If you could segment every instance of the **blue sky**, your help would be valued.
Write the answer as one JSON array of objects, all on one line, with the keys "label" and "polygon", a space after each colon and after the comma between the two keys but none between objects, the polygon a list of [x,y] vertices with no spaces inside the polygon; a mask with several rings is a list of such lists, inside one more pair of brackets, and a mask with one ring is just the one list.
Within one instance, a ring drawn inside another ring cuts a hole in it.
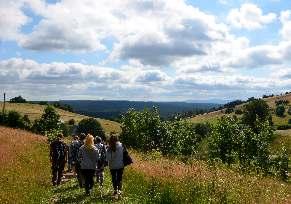
[{"label": "blue sky", "polygon": [[0,0],[0,31],[0,92],[7,92],[8,97],[21,95],[30,100],[87,99],[114,99],[168,101],[199,100],[208,100],[219,99],[223,100],[244,99],[253,96],[259,97],[265,94],[286,92],[291,90],[291,4],[286,0],[186,0],[123,0],[110,2],[106,0],[46,0]]}]

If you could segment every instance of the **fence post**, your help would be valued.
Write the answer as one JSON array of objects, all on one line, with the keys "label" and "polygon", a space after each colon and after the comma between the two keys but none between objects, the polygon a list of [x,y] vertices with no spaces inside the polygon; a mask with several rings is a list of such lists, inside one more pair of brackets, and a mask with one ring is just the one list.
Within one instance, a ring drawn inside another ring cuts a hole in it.
[{"label": "fence post", "polygon": [[3,116],[5,112],[5,108],[6,98],[6,93],[4,93],[4,97],[3,110],[2,108]]}]

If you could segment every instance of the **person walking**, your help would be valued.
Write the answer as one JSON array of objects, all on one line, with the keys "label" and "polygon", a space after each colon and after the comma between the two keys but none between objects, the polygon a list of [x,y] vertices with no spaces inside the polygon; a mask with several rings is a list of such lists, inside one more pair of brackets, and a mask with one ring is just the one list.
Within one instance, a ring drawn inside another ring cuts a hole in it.
[{"label": "person walking", "polygon": [[85,144],[81,146],[79,150],[78,157],[80,162],[82,175],[84,176],[85,182],[85,191],[87,195],[90,195],[90,191],[91,191],[94,185],[94,175],[97,168],[97,164],[99,159],[99,153],[97,149],[94,145],[94,138],[92,135],[88,134],[85,139]]},{"label": "person walking", "polygon": [[114,196],[121,195],[122,189],[122,179],[124,167],[123,158],[123,153],[124,149],[121,143],[120,141],[119,143],[118,137],[114,135],[111,135],[109,141],[109,145],[106,154],[106,156],[108,163],[112,179],[112,183],[114,191]]},{"label": "person walking", "polygon": [[84,186],[85,181],[84,180],[84,176],[82,174],[81,170],[81,166],[78,156],[80,147],[83,145],[84,145],[84,141],[86,137],[87,136],[83,133],[81,133],[79,137],[79,139],[77,143],[76,142],[76,147],[75,151],[76,150],[75,154],[77,158],[76,160],[75,167],[75,171],[77,175],[77,178],[79,185],[80,188],[83,188]]},{"label": "person walking", "polygon": [[105,144],[102,143],[102,141],[101,137],[96,137],[95,140],[96,143],[95,146],[98,150],[100,159],[99,160],[97,165],[96,176],[96,181],[101,187],[103,186],[104,178],[104,167],[105,167],[107,163],[106,158],[106,148]]},{"label": "person walking", "polygon": [[62,134],[58,134],[56,140],[53,141],[50,145],[50,157],[52,173],[52,182],[53,186],[59,185],[61,181],[63,174],[63,173],[67,159],[67,154],[68,148],[66,144],[62,141],[63,136]]},{"label": "person walking", "polygon": [[78,155],[79,149],[81,146],[82,145],[80,141],[79,142],[79,137],[76,135],[75,135],[73,140],[69,146],[68,161],[68,171],[71,172],[73,170],[74,173],[76,173],[76,164],[78,159]]}]

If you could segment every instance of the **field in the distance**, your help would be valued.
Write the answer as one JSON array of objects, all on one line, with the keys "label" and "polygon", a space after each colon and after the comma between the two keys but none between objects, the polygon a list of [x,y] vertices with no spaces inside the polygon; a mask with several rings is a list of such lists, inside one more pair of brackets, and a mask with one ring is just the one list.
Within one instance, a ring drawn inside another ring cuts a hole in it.
[{"label": "field in the distance", "polygon": [[[46,106],[44,105],[35,104],[23,103],[6,103],[5,109],[8,111],[13,110],[18,112],[23,115],[28,115],[28,116],[32,122],[36,119],[40,118]],[[115,132],[119,132],[121,131],[119,123],[112,121],[98,118],[97,120],[99,121],[104,129],[106,133]],[[87,116],[82,115],[74,113],[60,109],[56,109],[57,111],[60,115],[62,120],[65,122],[70,121],[68,120],[73,119],[77,122],[85,118],[87,118]],[[0,102],[0,109],[2,112],[3,103],[4,102]]]},{"label": "field in the distance", "polygon": [[[287,111],[286,109],[285,116],[286,117],[280,117],[276,116],[274,111],[276,106],[275,103],[275,101],[282,100],[288,100],[290,103],[291,106],[291,94],[285,94],[287,95],[277,96],[276,96],[264,99],[266,101],[270,108],[272,113],[272,117],[273,121],[276,126],[281,125],[285,125],[287,124],[289,119],[291,119],[291,115],[288,115]],[[233,115],[233,113],[231,114],[225,114],[224,111],[226,110],[218,110],[220,111],[216,111],[199,115],[196,116],[190,119],[191,121],[195,123],[206,122],[214,123],[220,118],[225,115]],[[243,104],[238,106],[234,109],[241,109],[243,105]]]}]

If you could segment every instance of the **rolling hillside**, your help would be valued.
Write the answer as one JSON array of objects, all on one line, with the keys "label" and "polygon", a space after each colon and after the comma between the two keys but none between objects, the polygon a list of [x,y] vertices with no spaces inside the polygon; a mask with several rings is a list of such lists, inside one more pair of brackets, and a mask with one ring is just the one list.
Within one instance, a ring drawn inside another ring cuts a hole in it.
[{"label": "rolling hillside", "polygon": [[[28,116],[32,121],[36,119],[40,118],[46,106],[44,105],[33,104],[25,103],[6,103],[6,111],[14,110],[22,114],[23,115],[28,115]],[[73,119],[77,122],[87,117],[87,116],[66,111],[60,109],[56,109],[57,111],[60,115],[62,120],[65,122],[70,121],[68,120]],[[101,124],[105,131],[106,132],[108,133],[113,131],[114,132],[119,132],[121,131],[119,123],[112,121],[98,118],[98,120]],[[4,102],[0,102],[0,109],[2,112],[3,103]]]},{"label": "rolling hillside", "polygon": [[[273,121],[276,126],[280,125],[287,124],[289,119],[291,118],[291,115],[289,115],[286,113],[285,112],[285,117],[279,117],[274,114],[274,110],[276,106],[275,103],[275,101],[282,100],[288,100],[291,104],[291,94],[285,94],[287,95],[277,96],[276,96],[264,99],[268,104],[270,107],[271,108]],[[217,120],[218,119],[223,116],[227,114],[224,113],[225,110],[218,110],[220,111],[216,111],[199,115],[196,116],[190,119],[190,120],[194,122],[194,123],[205,122],[215,123]],[[242,108],[244,104],[240,105],[239,105],[234,109],[240,109]],[[233,115],[233,114],[234,113],[230,114]]]},{"label": "rolling hillside", "polygon": [[15,204],[22,203],[100,203],[200,203],[290,203],[290,184],[278,180],[270,177],[263,177],[259,175],[246,174],[233,170],[226,166],[221,164],[211,165],[204,161],[194,160],[187,164],[178,160],[165,158],[155,153],[149,154],[142,153],[135,151],[129,151],[134,159],[134,163],[129,167],[125,168],[123,185],[123,197],[117,201],[111,196],[112,190],[109,172],[107,167],[105,173],[105,183],[103,188],[94,187],[91,196],[85,196],[84,189],[79,188],[75,178],[57,187],[52,187],[50,180],[50,165],[48,157],[48,145],[44,137],[20,130],[0,126],[0,203],[11,203]]}]

